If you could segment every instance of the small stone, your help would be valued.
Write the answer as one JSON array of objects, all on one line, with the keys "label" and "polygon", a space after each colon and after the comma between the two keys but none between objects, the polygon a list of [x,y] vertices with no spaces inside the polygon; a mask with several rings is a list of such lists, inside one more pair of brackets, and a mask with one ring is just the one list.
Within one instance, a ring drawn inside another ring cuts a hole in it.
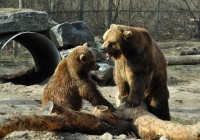
[{"label": "small stone", "polygon": [[84,134],[82,134],[78,136],[77,135],[76,140],[88,140],[88,135]]},{"label": "small stone", "polygon": [[88,138],[88,140],[98,140],[99,138],[99,136],[93,135],[89,135]]},{"label": "small stone", "polygon": [[16,131],[12,133],[11,132],[10,137],[17,138],[23,138],[28,136],[28,131]]},{"label": "small stone", "polygon": [[126,139],[126,135],[125,134],[121,134],[120,136],[119,134],[119,139],[125,140]]},{"label": "small stone", "polygon": [[170,140],[166,137],[168,136],[161,136],[159,140]]},{"label": "small stone", "polygon": [[100,140],[112,140],[113,138],[113,136],[109,133],[104,133],[101,137],[100,135]]}]

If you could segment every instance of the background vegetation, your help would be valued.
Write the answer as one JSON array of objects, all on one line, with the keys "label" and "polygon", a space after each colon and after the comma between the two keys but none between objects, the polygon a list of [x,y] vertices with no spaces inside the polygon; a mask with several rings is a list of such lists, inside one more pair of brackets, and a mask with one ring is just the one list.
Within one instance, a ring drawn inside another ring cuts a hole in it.
[{"label": "background vegetation", "polygon": [[187,40],[196,39],[200,38],[200,0],[0,0],[0,8],[5,8],[10,7],[17,8],[21,7],[25,8],[29,8],[37,10],[45,11],[49,14],[49,18],[59,23],[66,22],[73,22],[81,20],[85,21],[91,28],[95,35],[102,35],[112,22],[113,23],[124,24],[134,26],[144,27],[150,31],[150,32],[156,40],[181,39]]}]

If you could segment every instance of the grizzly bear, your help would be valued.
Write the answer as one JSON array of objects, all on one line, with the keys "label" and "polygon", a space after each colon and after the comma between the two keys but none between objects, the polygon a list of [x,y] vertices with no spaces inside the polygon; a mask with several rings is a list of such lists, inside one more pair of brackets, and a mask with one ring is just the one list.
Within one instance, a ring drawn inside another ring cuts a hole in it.
[{"label": "grizzly bear", "polygon": [[165,120],[170,120],[169,107],[168,105],[169,93],[167,86],[167,74],[166,67],[167,67],[164,55],[163,54],[154,41],[148,31],[142,28],[138,28],[122,25],[118,25],[112,24],[103,36],[104,43],[101,48],[101,52],[106,54],[107,59],[111,58],[115,61],[114,72],[114,80],[118,88],[119,92],[119,98],[121,102],[125,102],[125,107],[134,107],[140,105],[141,101],[145,101],[148,110],[159,118]]},{"label": "grizzly bear", "polygon": [[45,106],[47,102],[51,101],[57,105],[67,107],[73,110],[79,111],[82,107],[82,99],[84,99],[90,102],[93,106],[102,105],[108,106],[110,110],[114,111],[114,109],[113,105],[106,100],[101,94],[98,90],[96,85],[93,81],[90,74],[91,70],[95,70],[99,68],[98,64],[96,63],[96,59],[93,52],[91,50],[88,46],[86,42],[83,46],[79,46],[75,47],[69,55],[59,63],[53,75],[49,81],[44,89],[42,100],[42,106]]}]

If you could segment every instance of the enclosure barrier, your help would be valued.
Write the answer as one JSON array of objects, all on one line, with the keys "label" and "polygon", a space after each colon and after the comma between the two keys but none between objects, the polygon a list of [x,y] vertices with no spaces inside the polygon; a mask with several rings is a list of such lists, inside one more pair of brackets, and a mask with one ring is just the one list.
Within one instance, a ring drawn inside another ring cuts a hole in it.
[{"label": "enclosure barrier", "polygon": [[25,47],[31,54],[34,60],[35,64],[35,72],[33,73],[34,77],[32,75],[32,78],[37,78],[41,81],[45,79],[55,72],[54,71],[61,59],[60,55],[54,43],[46,37],[43,35],[38,33],[32,32],[20,32],[20,33],[9,35],[2,35],[0,36],[1,46],[0,45],[1,50],[11,41],[13,40],[19,43]]}]

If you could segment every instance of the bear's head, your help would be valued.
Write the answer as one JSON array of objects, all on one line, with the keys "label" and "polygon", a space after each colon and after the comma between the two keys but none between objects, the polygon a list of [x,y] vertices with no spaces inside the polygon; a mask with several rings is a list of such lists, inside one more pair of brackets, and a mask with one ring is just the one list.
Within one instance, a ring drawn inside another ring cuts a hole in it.
[{"label": "bear's head", "polygon": [[101,52],[104,53],[105,53],[106,57],[107,60],[111,58],[111,57],[115,59],[119,57],[123,51],[124,44],[126,44],[131,36],[132,36],[132,32],[128,30],[124,27],[119,25],[112,24],[108,30],[104,33],[103,38],[104,42],[101,48]]},{"label": "bear's head", "polygon": [[94,54],[90,48],[89,47],[87,43],[83,44],[85,45],[75,47],[72,51],[68,57],[69,65],[74,68],[75,71],[90,72],[92,70],[97,70],[99,69],[99,65],[96,62],[96,58]]}]

